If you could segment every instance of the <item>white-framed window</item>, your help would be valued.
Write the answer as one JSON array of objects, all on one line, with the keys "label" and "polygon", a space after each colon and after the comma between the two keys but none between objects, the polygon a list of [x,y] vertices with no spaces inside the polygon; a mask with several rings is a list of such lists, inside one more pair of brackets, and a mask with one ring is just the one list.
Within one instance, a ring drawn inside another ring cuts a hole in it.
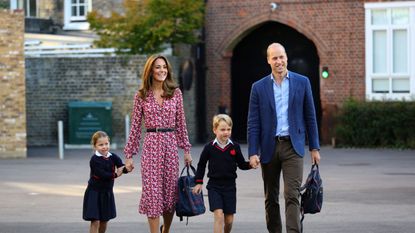
[{"label": "white-framed window", "polygon": [[19,9],[23,9],[25,13],[25,17],[37,17],[38,15],[37,0],[10,0],[10,7],[12,10]]},{"label": "white-framed window", "polygon": [[415,1],[409,1],[407,2],[365,3],[365,22],[366,82],[366,100],[415,100]]},{"label": "white-framed window", "polygon": [[85,30],[89,29],[89,24],[86,20],[87,13],[92,10],[92,0],[64,0],[64,25],[63,29],[66,30]]}]

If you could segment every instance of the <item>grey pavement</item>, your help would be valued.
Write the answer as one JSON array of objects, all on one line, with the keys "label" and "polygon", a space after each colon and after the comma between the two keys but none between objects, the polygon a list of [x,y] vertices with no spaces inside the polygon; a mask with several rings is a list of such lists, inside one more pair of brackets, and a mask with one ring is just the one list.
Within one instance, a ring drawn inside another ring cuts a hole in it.
[{"label": "grey pavement", "polygon": [[[330,147],[323,147],[321,151],[322,158],[320,169],[324,186],[324,202],[322,212],[314,215],[306,215],[304,225],[304,233],[415,233],[415,150],[367,149],[334,149]],[[65,150],[65,160],[58,160],[58,148],[29,148],[27,159],[0,159],[0,233],[73,233],[88,232],[89,222],[82,220],[82,200],[89,173],[88,162],[93,150],[85,149],[77,149]],[[262,187],[261,170],[238,171],[237,187],[238,191],[237,213],[235,217],[233,233],[265,233],[264,201]],[[116,180],[114,188],[117,208],[117,217],[109,222],[107,232],[140,233],[148,232],[146,217],[137,213],[137,205],[140,195],[139,157],[135,157],[136,170],[132,173],[123,176]],[[171,233],[203,233],[212,232],[213,216],[208,212],[203,215],[189,218],[188,226],[175,216]],[[202,146],[197,144],[192,150],[193,159],[197,163]],[[304,178],[308,174],[310,167],[309,155],[305,156]],[[114,152],[122,156],[122,150],[114,150]],[[247,152],[246,145],[243,145],[243,152]],[[205,200],[208,207],[207,196]]]}]

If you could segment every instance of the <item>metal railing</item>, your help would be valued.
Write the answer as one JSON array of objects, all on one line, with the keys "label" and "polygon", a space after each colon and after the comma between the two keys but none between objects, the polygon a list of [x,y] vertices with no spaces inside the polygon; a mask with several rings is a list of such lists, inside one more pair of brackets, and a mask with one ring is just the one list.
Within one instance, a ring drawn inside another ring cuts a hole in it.
[{"label": "metal railing", "polygon": [[46,46],[41,46],[35,43],[25,43],[25,56],[30,57],[43,57],[47,56],[66,57],[88,57],[94,56],[92,57],[103,56],[116,56],[116,48],[93,48],[91,44],[78,44],[68,45]]}]

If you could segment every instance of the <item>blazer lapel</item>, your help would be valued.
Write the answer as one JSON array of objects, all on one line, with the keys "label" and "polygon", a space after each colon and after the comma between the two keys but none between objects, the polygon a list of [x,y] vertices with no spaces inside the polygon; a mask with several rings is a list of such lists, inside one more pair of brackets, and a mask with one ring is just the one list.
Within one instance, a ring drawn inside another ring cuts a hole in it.
[{"label": "blazer lapel", "polygon": [[275,102],[273,88],[273,80],[272,80],[270,75],[268,76],[267,76],[265,84],[265,91],[268,98],[267,98],[270,102],[269,101],[272,110],[275,114]]},{"label": "blazer lapel", "polygon": [[294,99],[295,87],[298,85],[295,85],[296,80],[295,79],[294,74],[289,71],[288,70],[289,74],[289,98],[288,103],[289,109],[290,111],[290,107],[293,105]]}]

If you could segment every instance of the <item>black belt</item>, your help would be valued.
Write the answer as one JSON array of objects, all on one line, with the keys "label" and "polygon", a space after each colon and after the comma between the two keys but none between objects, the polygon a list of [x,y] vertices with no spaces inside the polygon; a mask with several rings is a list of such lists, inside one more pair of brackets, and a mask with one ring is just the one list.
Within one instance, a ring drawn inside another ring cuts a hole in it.
[{"label": "black belt", "polygon": [[275,137],[277,141],[281,142],[282,141],[290,141],[290,136],[288,135],[284,136],[277,136]]},{"label": "black belt", "polygon": [[176,130],[173,128],[148,128],[147,127],[146,132],[172,132]]}]

